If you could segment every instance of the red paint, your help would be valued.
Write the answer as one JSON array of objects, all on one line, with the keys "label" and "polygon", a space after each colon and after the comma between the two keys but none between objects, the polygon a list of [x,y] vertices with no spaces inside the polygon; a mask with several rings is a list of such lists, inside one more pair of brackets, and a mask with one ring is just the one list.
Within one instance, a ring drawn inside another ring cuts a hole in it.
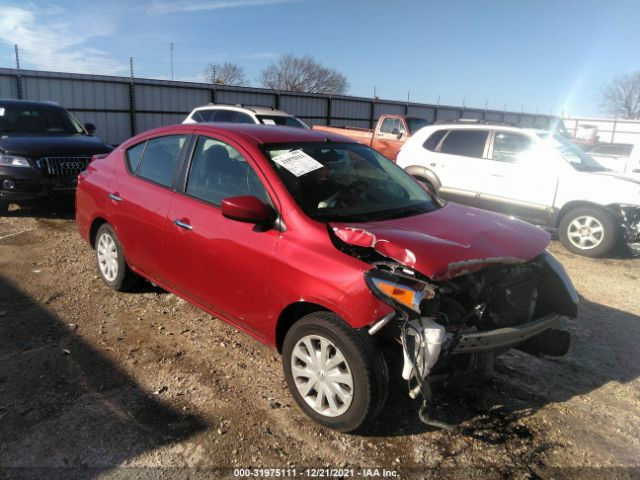
[{"label": "red paint", "polygon": [[[247,125],[209,125],[197,124],[165,127],[142,134],[126,142],[105,158],[96,158],[80,176],[77,194],[76,212],[79,232],[88,241],[93,223],[104,220],[113,226],[122,244],[127,261],[133,270],[215,315],[268,343],[274,344],[277,321],[286,307],[299,301],[312,302],[335,312],[354,328],[365,327],[391,311],[390,307],[372,295],[362,277],[372,266],[338,250],[332,242],[327,225],[311,220],[297,206],[261,152],[260,145],[264,143],[320,141],[352,142],[347,138],[327,133],[285,128]],[[490,213],[451,204],[429,214],[374,223],[333,225],[335,234],[344,242],[370,247],[429,276],[444,275],[450,263],[479,258],[508,257],[530,259],[542,252],[550,238],[546,233],[530,225]],[[233,199],[222,209],[133,176],[126,169],[123,151],[147,138],[178,133],[206,135],[228,143],[242,153],[262,181],[287,229],[277,230],[227,218],[222,212],[237,209],[259,216],[256,202]],[[177,227],[175,219],[192,226],[192,231]],[[113,201],[108,194],[116,194],[122,201]]]}]

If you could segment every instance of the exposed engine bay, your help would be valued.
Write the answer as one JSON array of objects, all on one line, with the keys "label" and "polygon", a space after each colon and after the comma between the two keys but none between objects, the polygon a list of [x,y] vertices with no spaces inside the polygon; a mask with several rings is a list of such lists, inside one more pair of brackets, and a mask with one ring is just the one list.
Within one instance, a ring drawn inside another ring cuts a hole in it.
[{"label": "exposed engine bay", "polygon": [[466,260],[449,264],[447,270],[435,278],[429,278],[399,261],[381,254],[379,249],[358,245],[352,245],[335,238],[336,246],[346,253],[369,263],[374,267],[364,275],[367,283],[374,294],[394,308],[395,312],[373,323],[368,333],[389,337],[402,346],[404,365],[402,376],[408,383],[410,397],[415,398],[421,395],[424,401],[419,417],[429,425],[445,428],[452,427],[428,416],[428,405],[431,398],[430,381],[446,379],[454,375],[471,371],[485,375],[490,375],[495,357],[514,347],[531,354],[561,356],[569,349],[569,333],[552,328],[559,322],[561,316],[576,317],[578,298],[570,280],[557,260],[546,251],[532,260],[505,257]]}]

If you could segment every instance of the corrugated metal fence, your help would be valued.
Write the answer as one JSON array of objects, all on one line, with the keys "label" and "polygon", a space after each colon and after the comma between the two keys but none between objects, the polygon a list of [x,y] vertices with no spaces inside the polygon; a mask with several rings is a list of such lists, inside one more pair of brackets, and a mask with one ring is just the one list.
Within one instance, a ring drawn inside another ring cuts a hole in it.
[{"label": "corrugated metal fence", "polygon": [[93,75],[37,71],[0,68],[0,98],[55,101],[70,111],[82,122],[94,123],[102,140],[108,143],[117,144],[137,133],[159,126],[180,123],[194,107],[209,103],[238,104],[270,107],[286,111],[297,116],[310,125],[354,126],[372,129],[381,114],[406,114],[425,118],[432,121],[466,118],[509,123],[523,126],[547,128],[551,117],[542,115],[374,99],[370,98],[297,93],[257,88],[221,86],[211,84]]}]

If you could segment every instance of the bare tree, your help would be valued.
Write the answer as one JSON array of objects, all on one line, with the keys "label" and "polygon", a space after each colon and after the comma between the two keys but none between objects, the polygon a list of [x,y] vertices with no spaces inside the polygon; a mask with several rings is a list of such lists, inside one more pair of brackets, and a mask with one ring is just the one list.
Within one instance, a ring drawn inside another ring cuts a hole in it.
[{"label": "bare tree", "polygon": [[604,110],[618,117],[629,119],[640,119],[640,70],[629,74],[623,74],[616,77],[608,84],[602,88],[601,95],[601,105]]},{"label": "bare tree", "polygon": [[243,86],[248,84],[248,82],[243,67],[226,61],[224,64],[210,64],[206,67],[205,76],[209,83],[233,86]]},{"label": "bare tree", "polygon": [[344,94],[348,88],[348,82],[346,76],[336,70],[325,67],[309,56],[297,57],[291,54],[283,54],[276,63],[272,63],[263,70],[259,81],[267,88],[300,92],[331,94]]}]

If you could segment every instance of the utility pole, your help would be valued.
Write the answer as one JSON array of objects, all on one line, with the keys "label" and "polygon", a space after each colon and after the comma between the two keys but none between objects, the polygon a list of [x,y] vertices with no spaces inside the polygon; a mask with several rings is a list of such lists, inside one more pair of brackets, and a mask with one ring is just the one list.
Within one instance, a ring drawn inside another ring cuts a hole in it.
[{"label": "utility pole", "polygon": [[22,79],[21,74],[20,64],[19,57],[19,51],[18,46],[19,45],[15,44],[15,54],[17,73],[17,89],[18,99],[23,99]]},{"label": "utility pole", "polygon": [[411,103],[410,102],[410,92],[411,94],[410,90],[408,90],[407,95],[407,104]]},{"label": "utility pole", "polygon": [[171,73],[171,80],[174,80],[174,65],[173,58],[174,44],[172,41],[170,44],[170,53]]},{"label": "utility pole", "polygon": [[374,100],[377,99],[377,87],[378,86],[374,85],[373,90],[373,96]]},{"label": "utility pole", "polygon": [[135,93],[134,72],[134,68],[133,57],[130,57],[130,73],[129,96],[129,104],[130,122],[130,126],[131,136],[135,136],[137,132],[136,119],[136,104]]},{"label": "utility pole", "polygon": [[465,108],[466,108],[466,97],[463,97],[462,102],[462,107]]}]

